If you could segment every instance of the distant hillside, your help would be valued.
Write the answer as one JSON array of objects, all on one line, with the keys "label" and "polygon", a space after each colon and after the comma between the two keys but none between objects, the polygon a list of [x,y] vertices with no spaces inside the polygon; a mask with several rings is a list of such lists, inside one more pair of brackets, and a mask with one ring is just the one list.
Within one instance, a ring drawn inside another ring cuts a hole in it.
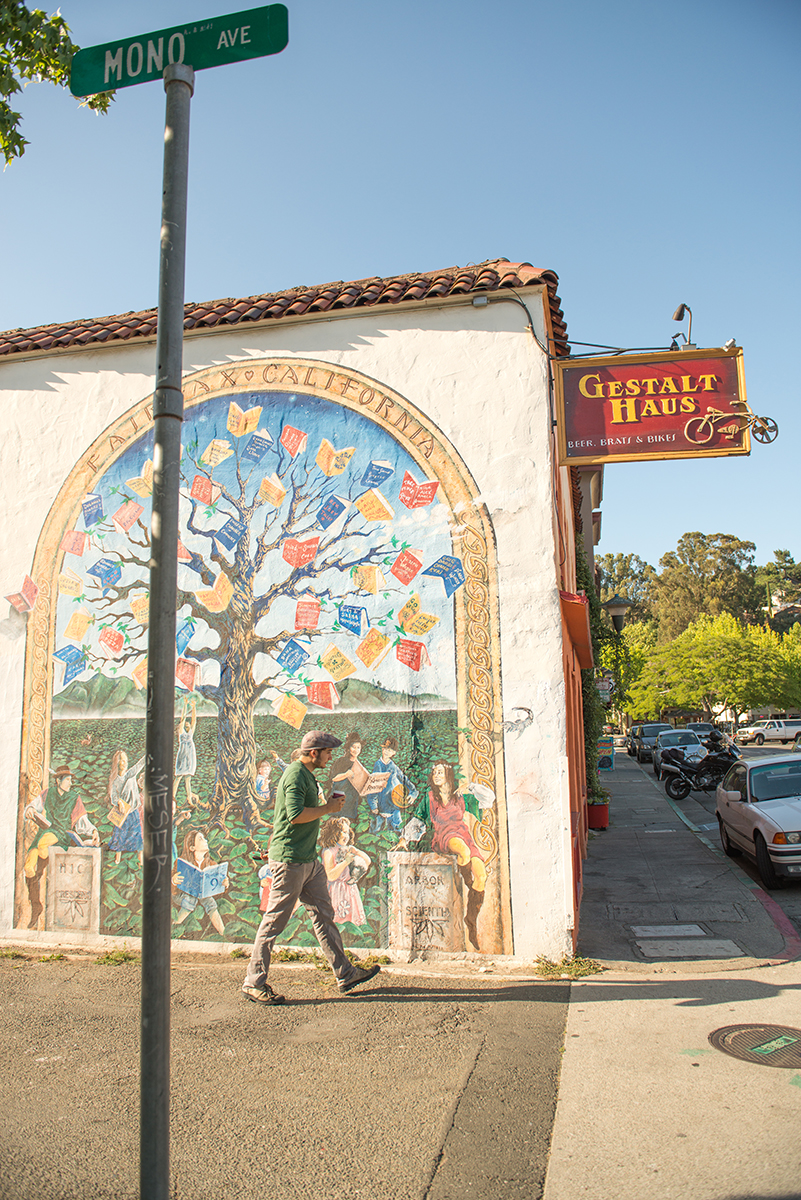
[{"label": "distant hillside", "polygon": [[[76,719],[94,717],[144,717],[146,712],[146,690],[138,690],[129,677],[115,678],[97,674],[85,681],[76,680],[53,699],[53,715],[54,719]],[[388,690],[364,680],[349,678],[337,686],[342,697],[336,711],[404,711],[409,709],[448,710],[455,708],[455,702],[435,694],[423,693],[410,697],[407,693]],[[216,705],[195,696],[198,715],[216,715]],[[271,712],[271,701],[263,700],[256,705],[256,712],[262,715]],[[310,711],[323,711],[312,707]]]}]

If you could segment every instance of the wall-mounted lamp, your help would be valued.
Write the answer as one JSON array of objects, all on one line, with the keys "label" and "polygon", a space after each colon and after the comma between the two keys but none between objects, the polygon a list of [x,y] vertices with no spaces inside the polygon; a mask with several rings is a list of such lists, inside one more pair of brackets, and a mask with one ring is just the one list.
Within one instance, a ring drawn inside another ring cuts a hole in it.
[{"label": "wall-mounted lamp", "polygon": [[692,341],[692,311],[688,304],[681,303],[674,313],[672,319],[675,321],[682,321],[687,314],[689,314],[689,322],[685,345],[680,348],[684,350],[696,348]]},{"label": "wall-mounted lamp", "polygon": [[614,628],[618,634],[622,632],[627,611],[633,606],[631,602],[617,594],[601,605],[607,611],[611,618]]}]

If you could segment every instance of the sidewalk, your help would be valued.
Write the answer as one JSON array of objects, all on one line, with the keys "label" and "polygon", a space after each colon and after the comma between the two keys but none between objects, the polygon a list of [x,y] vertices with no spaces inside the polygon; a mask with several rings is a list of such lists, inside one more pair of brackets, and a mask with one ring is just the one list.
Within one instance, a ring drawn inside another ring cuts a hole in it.
[{"label": "sidewalk", "polygon": [[[797,1200],[801,1195],[801,1151],[797,1140],[801,1115],[801,1054],[794,1057],[798,1067],[770,1069],[764,1056],[751,1063],[720,1052],[708,1042],[713,1031],[738,1024],[801,1027],[801,963],[793,960],[801,948],[797,933],[775,904],[748,876],[716,850],[717,836],[713,828],[694,833],[683,823],[650,772],[622,754],[605,782],[613,794],[610,829],[592,839],[586,874],[579,953],[601,960],[608,970],[572,985],[557,1109],[544,1200],[742,1200]],[[697,828],[713,823],[710,813],[689,798],[676,807]],[[775,1035],[767,1031],[752,1041],[765,1043]]]}]

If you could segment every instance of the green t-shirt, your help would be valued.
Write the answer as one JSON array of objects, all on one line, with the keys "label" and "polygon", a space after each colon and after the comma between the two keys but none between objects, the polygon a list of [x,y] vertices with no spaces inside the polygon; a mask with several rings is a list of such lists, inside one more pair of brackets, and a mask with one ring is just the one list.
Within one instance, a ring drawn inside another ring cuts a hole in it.
[{"label": "green t-shirt", "polygon": [[317,783],[312,772],[299,760],[287,767],[278,785],[275,805],[274,826],[269,852],[270,859],[287,863],[309,863],[316,858],[317,839],[320,821],[314,820],[296,825],[291,822],[306,808],[319,806],[320,800]]}]

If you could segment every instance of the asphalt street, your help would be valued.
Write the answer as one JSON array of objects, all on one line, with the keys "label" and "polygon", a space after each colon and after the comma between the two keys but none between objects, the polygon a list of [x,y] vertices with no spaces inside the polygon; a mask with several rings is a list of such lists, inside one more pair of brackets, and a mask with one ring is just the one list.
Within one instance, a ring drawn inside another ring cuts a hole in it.
[{"label": "asphalt street", "polygon": [[[243,962],[202,955],[176,955],[172,973],[172,1174],[176,1200],[263,1200],[265,1194],[284,1198],[384,1200],[505,1200],[541,1196],[554,1115],[570,984],[488,974],[439,967],[439,975],[387,969],[362,991],[340,997],[330,973],[313,966],[277,966],[270,980],[289,1000],[284,1007],[261,1009],[240,994]],[[103,965],[90,953],[43,961],[40,950],[25,958],[0,958],[3,1019],[0,1037],[3,1119],[0,1141],[0,1195],[5,1200],[134,1200],[138,1197],[139,965]]]}]

